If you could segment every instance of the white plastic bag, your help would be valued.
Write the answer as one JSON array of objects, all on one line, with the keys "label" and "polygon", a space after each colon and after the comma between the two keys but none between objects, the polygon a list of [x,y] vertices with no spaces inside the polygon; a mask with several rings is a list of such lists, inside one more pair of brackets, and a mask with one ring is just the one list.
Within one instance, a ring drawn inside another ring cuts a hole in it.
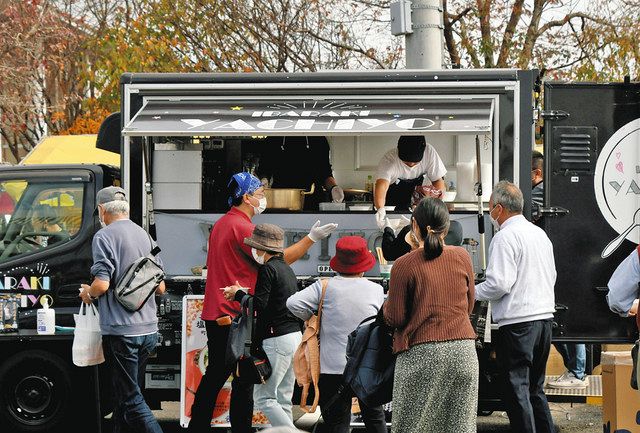
[{"label": "white plastic bag", "polygon": [[74,314],[74,318],[76,326],[74,332],[74,337],[72,349],[72,358],[75,365],[80,367],[98,365],[105,361],[102,344],[102,338],[100,328],[99,312],[93,304],[89,305],[82,303],[78,314]]}]

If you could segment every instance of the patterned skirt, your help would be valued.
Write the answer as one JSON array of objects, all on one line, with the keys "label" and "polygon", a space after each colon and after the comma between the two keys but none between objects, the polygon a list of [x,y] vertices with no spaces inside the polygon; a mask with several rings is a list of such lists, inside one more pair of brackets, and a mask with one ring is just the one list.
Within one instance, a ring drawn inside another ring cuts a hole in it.
[{"label": "patterned skirt", "polygon": [[478,381],[479,369],[474,340],[457,340],[453,341],[418,344],[399,354],[396,361],[393,394],[392,433],[422,433],[431,432],[472,433],[476,432],[476,419],[478,395]]}]

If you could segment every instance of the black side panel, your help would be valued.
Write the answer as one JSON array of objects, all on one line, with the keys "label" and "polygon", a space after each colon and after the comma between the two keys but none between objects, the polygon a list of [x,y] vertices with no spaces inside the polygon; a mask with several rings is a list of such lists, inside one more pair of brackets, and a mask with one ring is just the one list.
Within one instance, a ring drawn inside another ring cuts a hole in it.
[{"label": "black side panel", "polygon": [[[121,168],[123,171],[122,182],[125,189],[129,188],[130,214],[130,219],[137,224],[142,226],[142,208],[140,205],[143,199],[143,165],[142,138],[138,137],[132,137],[129,149],[129,177],[130,185],[124,185],[124,170],[127,165],[124,159],[124,137],[120,136],[120,142]],[[132,116],[140,110],[143,104],[143,100],[141,95],[137,93],[132,93],[129,98],[129,112]],[[121,84],[121,113],[126,113],[124,85]],[[120,114],[120,131],[125,127],[125,115]]]},{"label": "black side panel", "polygon": [[111,114],[104,120],[100,126],[96,142],[96,147],[101,149],[120,154],[120,146],[121,126],[120,112],[116,112]]},{"label": "black side panel", "polygon": [[545,206],[557,206],[569,210],[569,215],[556,217],[544,216],[543,225],[553,243],[558,276],[556,286],[556,302],[559,306],[556,318],[559,326],[554,338],[577,341],[633,341],[637,333],[634,320],[620,318],[609,310],[606,300],[607,282],[618,264],[627,256],[635,245],[626,239],[615,253],[606,258],[601,258],[604,247],[618,235],[605,220],[596,200],[594,178],[597,159],[604,145],[617,130],[634,119],[640,118],[640,84],[566,84],[546,82],[544,91],[545,111],[556,110],[567,112],[569,117],[545,121]]},{"label": "black side panel", "polygon": [[537,70],[531,71],[519,71],[520,83],[519,108],[520,112],[519,116],[520,120],[519,132],[520,136],[519,169],[520,174],[519,185],[523,193],[524,203],[524,214],[529,220],[531,215],[531,188],[529,188],[531,177],[531,160],[534,137],[533,95],[534,83],[538,75]]}]

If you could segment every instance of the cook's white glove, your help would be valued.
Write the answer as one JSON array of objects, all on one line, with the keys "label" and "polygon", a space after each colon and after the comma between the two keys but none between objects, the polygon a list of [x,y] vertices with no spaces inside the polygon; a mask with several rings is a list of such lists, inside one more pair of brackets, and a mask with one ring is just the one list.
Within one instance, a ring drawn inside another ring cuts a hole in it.
[{"label": "cook's white glove", "polygon": [[331,191],[332,201],[335,203],[339,203],[343,202],[345,197],[343,189],[340,186],[336,185],[332,187]]},{"label": "cook's white glove", "polygon": [[383,206],[381,208],[377,210],[376,217],[376,221],[377,225],[380,230],[383,230],[386,224],[385,220],[386,218],[386,211]]},{"label": "cook's white glove", "polygon": [[394,226],[394,221],[396,220],[392,220],[387,217],[385,217],[385,224],[384,229],[388,228],[386,227],[390,228],[395,231],[396,230]]},{"label": "cook's white glove", "polygon": [[310,230],[308,237],[314,242],[316,242],[327,237],[334,231],[335,231],[338,226],[339,225],[335,223],[331,223],[320,226],[320,220],[317,220]]}]

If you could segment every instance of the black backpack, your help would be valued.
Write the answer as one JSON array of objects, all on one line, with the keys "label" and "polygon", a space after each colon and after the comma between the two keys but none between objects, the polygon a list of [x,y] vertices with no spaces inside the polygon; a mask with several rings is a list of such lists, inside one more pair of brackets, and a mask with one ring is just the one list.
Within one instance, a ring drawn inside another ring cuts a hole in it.
[{"label": "black backpack", "polygon": [[387,403],[392,400],[395,359],[392,348],[393,336],[393,330],[384,323],[382,308],[377,316],[371,316],[363,320],[357,328],[349,335],[347,345],[347,363],[343,375],[344,383],[351,388],[354,394],[367,405],[374,407]]}]

